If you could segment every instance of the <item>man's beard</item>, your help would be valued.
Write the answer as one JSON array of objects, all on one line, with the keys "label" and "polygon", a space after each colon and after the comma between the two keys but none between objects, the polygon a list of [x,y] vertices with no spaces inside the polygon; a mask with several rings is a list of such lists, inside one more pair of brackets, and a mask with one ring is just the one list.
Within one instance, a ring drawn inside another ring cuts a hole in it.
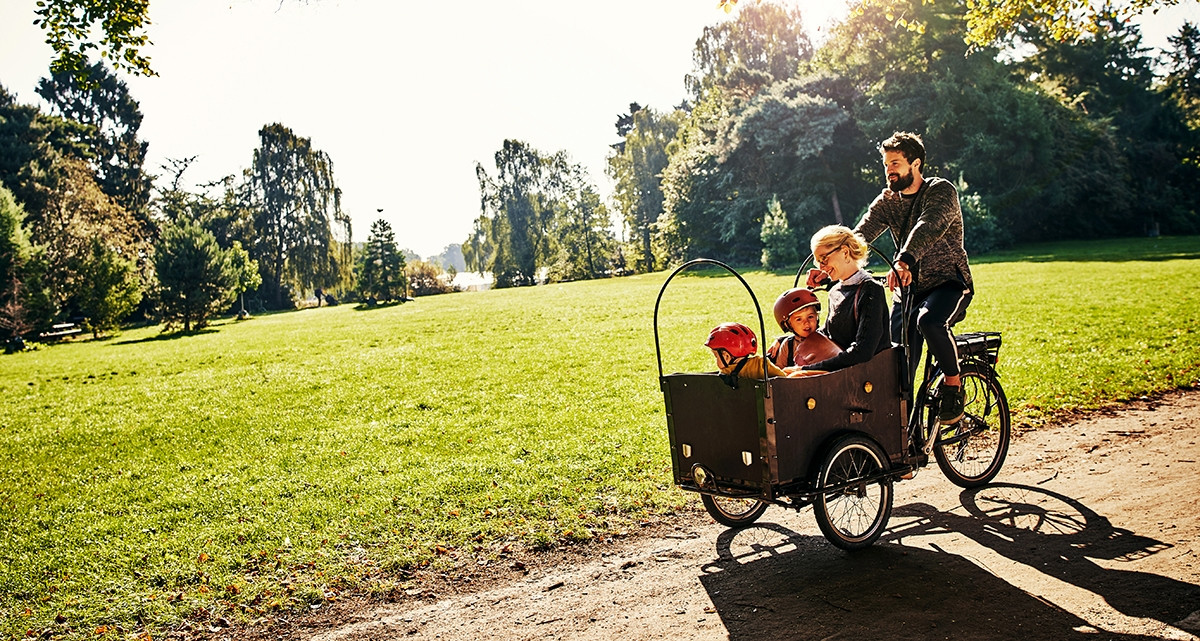
[{"label": "man's beard", "polygon": [[894,181],[889,179],[888,184],[889,189],[894,192],[901,192],[911,186],[914,180],[914,176],[911,170],[906,174],[899,177]]}]

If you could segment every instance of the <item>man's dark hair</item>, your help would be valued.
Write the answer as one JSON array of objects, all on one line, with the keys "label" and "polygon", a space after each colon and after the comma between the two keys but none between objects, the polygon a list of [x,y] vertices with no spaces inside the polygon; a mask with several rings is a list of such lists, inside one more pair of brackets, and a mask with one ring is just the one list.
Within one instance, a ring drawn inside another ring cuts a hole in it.
[{"label": "man's dark hair", "polygon": [[904,132],[895,132],[892,136],[880,143],[880,154],[889,151],[897,151],[903,154],[906,160],[910,163],[915,159],[921,159],[921,169],[924,170],[926,162],[926,151],[920,136],[914,133]]}]

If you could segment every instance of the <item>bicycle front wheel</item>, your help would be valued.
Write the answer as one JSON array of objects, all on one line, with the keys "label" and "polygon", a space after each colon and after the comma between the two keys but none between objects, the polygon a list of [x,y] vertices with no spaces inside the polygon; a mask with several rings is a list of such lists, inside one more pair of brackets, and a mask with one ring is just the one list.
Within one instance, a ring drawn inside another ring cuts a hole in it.
[{"label": "bicycle front wheel", "polygon": [[856,550],[870,546],[877,540],[886,526],[892,509],[893,495],[891,481],[881,476],[888,466],[888,459],[876,443],[864,436],[852,435],[837,441],[824,460],[817,479],[819,495],[813,503],[815,517],[822,532],[832,544],[846,550]]},{"label": "bicycle front wheel", "polygon": [[933,452],[941,470],[952,483],[964,488],[978,487],[992,481],[1000,470],[1007,455],[1010,437],[1010,419],[1008,403],[1002,388],[991,372],[979,366],[964,365],[961,372],[962,388],[964,396],[964,417],[954,424],[940,426]]}]

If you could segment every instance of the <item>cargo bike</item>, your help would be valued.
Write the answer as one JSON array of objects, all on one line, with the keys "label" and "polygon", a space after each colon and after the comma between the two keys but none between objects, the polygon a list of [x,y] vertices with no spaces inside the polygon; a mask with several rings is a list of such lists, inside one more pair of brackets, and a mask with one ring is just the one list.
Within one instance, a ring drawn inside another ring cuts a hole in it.
[{"label": "cargo bike", "polygon": [[[948,480],[964,488],[980,487],[996,477],[1006,457],[1010,438],[1010,410],[996,370],[1001,339],[999,332],[975,332],[956,335],[965,408],[963,419],[943,426],[938,419],[937,385],[943,376],[927,352],[920,382],[910,374],[908,337],[864,363],[818,376],[791,378],[736,379],[715,372],[663,374],[663,358],[659,332],[659,314],[665,290],[679,273],[702,266],[716,266],[733,274],[749,294],[759,317],[760,356],[768,343],[760,305],[748,283],[736,270],[718,261],[701,258],[680,265],[665,280],[654,306],[654,329],[660,386],[664,396],[674,481],[682,489],[700,493],[705,508],[716,521],[733,528],[749,526],[771,505],[798,510],[811,505],[822,534],[835,546],[852,551],[872,545],[886,528],[893,505],[893,484],[911,477],[933,457]],[[907,312],[911,298],[905,291],[902,300]],[[805,272],[805,262],[797,273],[796,286]]]}]

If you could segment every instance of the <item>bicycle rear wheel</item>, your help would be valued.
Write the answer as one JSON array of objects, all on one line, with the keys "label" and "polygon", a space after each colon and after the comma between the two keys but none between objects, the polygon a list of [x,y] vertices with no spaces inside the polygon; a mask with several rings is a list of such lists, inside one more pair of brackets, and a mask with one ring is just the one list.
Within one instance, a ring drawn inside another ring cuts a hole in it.
[{"label": "bicycle rear wheel", "polygon": [[965,488],[979,487],[993,480],[1000,470],[1007,455],[1010,437],[1010,419],[1008,403],[1002,388],[990,371],[976,365],[966,364],[961,369],[962,388],[964,396],[964,417],[954,424],[940,426],[933,452],[941,470],[952,483]]},{"label": "bicycle rear wheel", "polygon": [[759,499],[726,497],[702,494],[701,499],[704,506],[714,520],[727,526],[735,528],[748,526],[757,520],[766,510],[769,504]]}]

